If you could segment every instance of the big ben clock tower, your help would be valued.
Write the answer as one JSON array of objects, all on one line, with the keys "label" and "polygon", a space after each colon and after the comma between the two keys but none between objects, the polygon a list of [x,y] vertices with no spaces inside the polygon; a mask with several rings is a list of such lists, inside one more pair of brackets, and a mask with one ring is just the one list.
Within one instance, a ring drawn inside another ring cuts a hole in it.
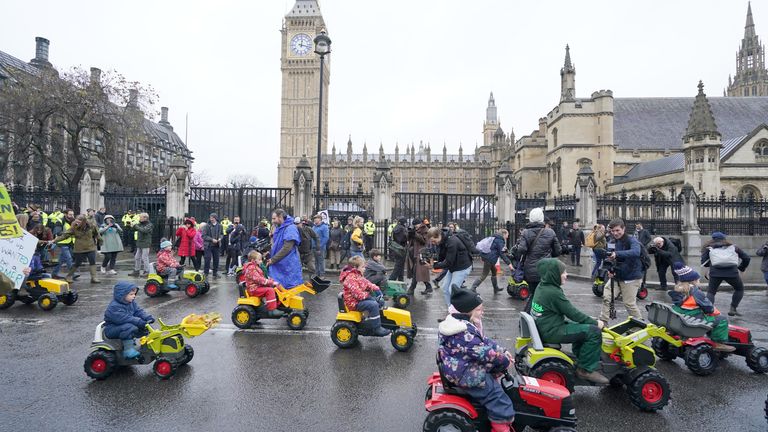
[{"label": "big ben clock tower", "polygon": [[[292,178],[294,169],[304,154],[313,168],[317,164],[317,145],[320,68],[319,56],[315,54],[313,40],[326,27],[317,0],[296,0],[292,10],[286,15],[282,29],[281,60],[282,82],[281,105],[281,127],[280,158],[278,166],[278,187],[292,187]],[[330,72],[330,60],[326,56],[323,87],[323,121],[321,149],[322,154],[326,154],[327,148],[328,89]]]}]

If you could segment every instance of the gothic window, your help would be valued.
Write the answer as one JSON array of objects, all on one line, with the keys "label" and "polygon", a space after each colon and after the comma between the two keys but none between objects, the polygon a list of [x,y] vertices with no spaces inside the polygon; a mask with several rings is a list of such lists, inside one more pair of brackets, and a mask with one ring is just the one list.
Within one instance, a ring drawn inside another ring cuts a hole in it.
[{"label": "gothic window", "polygon": [[558,145],[558,129],[556,128],[554,128],[552,132],[553,142],[553,148],[556,148]]},{"label": "gothic window", "polygon": [[743,90],[744,96],[749,96],[749,90],[748,88],[744,88]]},{"label": "gothic window", "polygon": [[768,160],[768,140],[763,139],[754,144],[753,150],[758,161],[763,161]]},{"label": "gothic window", "polygon": [[758,87],[754,86],[752,88],[752,96],[756,96],[757,94],[757,88]]},{"label": "gothic window", "polygon": [[704,161],[704,151],[700,149],[698,150],[696,150],[694,154],[694,162],[697,163],[703,163]]},{"label": "gothic window", "polygon": [[737,195],[739,200],[748,200],[751,195],[755,200],[761,199],[761,195],[758,189],[754,186],[749,184],[744,186],[739,190]]}]

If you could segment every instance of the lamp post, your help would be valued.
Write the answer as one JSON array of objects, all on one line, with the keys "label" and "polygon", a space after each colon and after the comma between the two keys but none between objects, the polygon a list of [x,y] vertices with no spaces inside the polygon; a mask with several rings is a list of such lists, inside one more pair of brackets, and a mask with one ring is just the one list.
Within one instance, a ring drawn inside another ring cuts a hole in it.
[{"label": "lamp post", "polygon": [[320,76],[319,99],[318,131],[317,146],[317,155],[316,170],[317,174],[316,185],[315,208],[315,213],[320,212],[320,190],[321,178],[322,136],[323,114],[323,98],[324,76],[324,57],[331,52],[330,48],[331,40],[323,29],[314,39],[315,48],[314,52],[320,56]]}]

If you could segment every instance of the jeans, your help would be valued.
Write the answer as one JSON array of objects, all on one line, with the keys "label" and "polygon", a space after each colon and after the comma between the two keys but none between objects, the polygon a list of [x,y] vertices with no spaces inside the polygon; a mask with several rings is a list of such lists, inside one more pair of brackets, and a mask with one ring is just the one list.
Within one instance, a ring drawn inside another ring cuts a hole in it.
[{"label": "jeans", "polygon": [[240,257],[240,251],[237,249],[231,249],[231,248],[227,250],[227,255],[225,265],[227,273],[232,269],[237,266],[238,260],[239,255]]},{"label": "jeans", "polygon": [[148,273],[150,272],[149,258],[149,248],[136,248],[135,257],[134,256],[135,263],[134,270],[137,272],[143,268],[143,272],[144,271]]},{"label": "jeans", "polygon": [[744,293],[744,284],[739,276],[729,278],[715,277],[710,275],[710,278],[708,287],[707,298],[714,304],[717,291],[722,282],[726,282],[733,287],[734,291],[731,302],[731,306],[735,308],[739,306],[739,304],[743,297]]},{"label": "jeans", "polygon": [[315,261],[316,275],[321,277],[325,275],[325,250],[321,251],[315,251],[314,254]]},{"label": "jeans", "polygon": [[582,247],[573,245],[570,253],[571,263],[574,266],[580,266],[580,258],[581,248]]},{"label": "jeans", "polygon": [[600,266],[602,265],[602,261],[603,261],[600,257],[599,259],[597,255],[593,250],[592,259],[593,263],[593,267],[591,275],[592,279],[594,279]]},{"label": "jeans", "polygon": [[451,289],[453,285],[460,287],[472,269],[471,265],[465,269],[453,272],[447,271],[442,283],[443,291],[447,307],[450,307]]},{"label": "jeans", "polygon": [[394,257],[394,267],[392,272],[388,280],[399,281],[404,281],[404,273],[405,255],[398,257]]},{"label": "jeans", "polygon": [[175,278],[179,277],[183,272],[183,267],[168,267],[161,272],[160,274],[168,283],[168,279]]},{"label": "jeans", "polygon": [[114,270],[116,262],[116,259],[118,252],[105,252],[104,255],[103,264],[102,262],[102,267],[109,270]]},{"label": "jeans", "polygon": [[348,257],[358,256],[362,257],[364,256],[362,251],[357,251],[350,249]]},{"label": "jeans", "polygon": [[207,275],[211,269],[211,260],[213,260],[213,275],[217,277],[219,265],[220,251],[219,246],[207,245],[204,252],[204,273]]},{"label": "jeans", "polygon": [[767,285],[768,283],[768,272],[763,272],[764,278],[766,282]]},{"label": "jeans", "polygon": [[61,269],[62,264],[66,264],[68,269],[73,267],[73,260],[71,252],[71,247],[67,245],[60,245],[59,259],[56,265],[53,270],[53,275],[54,277],[58,276]]},{"label": "jeans", "polygon": [[[641,279],[630,281],[623,281],[613,280],[615,292],[617,287],[622,296],[622,301],[629,315],[630,316],[643,321],[643,317],[641,312],[637,305],[637,300],[636,296],[641,284]],[[603,298],[603,302],[600,314],[600,319],[606,323],[610,321],[609,316],[609,311],[611,300],[611,294],[610,284],[604,288]]]}]

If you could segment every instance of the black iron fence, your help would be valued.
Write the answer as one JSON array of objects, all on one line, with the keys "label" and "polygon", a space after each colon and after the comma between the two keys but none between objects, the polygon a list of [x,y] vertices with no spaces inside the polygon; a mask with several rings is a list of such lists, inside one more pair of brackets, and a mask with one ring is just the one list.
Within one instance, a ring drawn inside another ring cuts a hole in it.
[{"label": "black iron fence", "polygon": [[330,193],[326,188],[320,197],[320,208],[326,210],[331,218],[337,218],[345,220],[350,216],[361,216],[366,217],[373,214],[373,193],[363,193],[361,188],[355,193]]},{"label": "black iron fence", "polygon": [[429,219],[434,226],[440,223],[445,225],[449,222],[456,221],[460,226],[468,231],[475,232],[485,232],[484,228],[474,227],[474,225],[491,225],[495,223],[496,212],[494,195],[482,194],[415,193],[394,193],[393,217]]},{"label": "black iron fence", "polygon": [[80,212],[80,192],[70,192],[55,190],[43,190],[39,188],[29,189],[22,186],[15,186],[8,189],[12,202],[16,203],[21,209],[31,204],[35,204],[48,213],[58,209],[62,211],[69,208],[73,209],[76,214]]},{"label": "black iron fence", "polygon": [[720,231],[730,235],[768,235],[768,201],[764,198],[757,199],[752,195],[727,198],[723,190],[719,196],[700,196],[697,203],[697,218],[701,234],[710,234],[716,231]]},{"label": "black iron fence", "polygon": [[104,204],[108,213],[118,217],[118,221],[126,213],[131,209],[134,213],[141,212],[145,212],[151,215],[164,215],[166,206],[166,194],[164,188],[159,188],[148,190],[139,190],[131,188],[125,188],[108,185],[101,194],[104,198]]},{"label": "black iron fence", "polygon": [[597,217],[598,223],[606,225],[614,218],[622,218],[626,225],[631,227],[638,223],[655,234],[674,235],[680,235],[682,226],[681,215],[682,201],[680,197],[668,198],[655,194],[628,197],[624,192],[617,196],[597,196]]},{"label": "black iron fence", "polygon": [[291,188],[260,188],[252,187],[236,188],[214,187],[192,187],[190,191],[189,204],[189,215],[195,217],[198,222],[207,221],[211,213],[217,213],[220,219],[226,216],[231,219],[235,216],[240,216],[243,224],[249,228],[257,225],[259,220],[264,218],[269,219],[272,211],[277,208],[284,208],[289,214],[293,214]]}]

